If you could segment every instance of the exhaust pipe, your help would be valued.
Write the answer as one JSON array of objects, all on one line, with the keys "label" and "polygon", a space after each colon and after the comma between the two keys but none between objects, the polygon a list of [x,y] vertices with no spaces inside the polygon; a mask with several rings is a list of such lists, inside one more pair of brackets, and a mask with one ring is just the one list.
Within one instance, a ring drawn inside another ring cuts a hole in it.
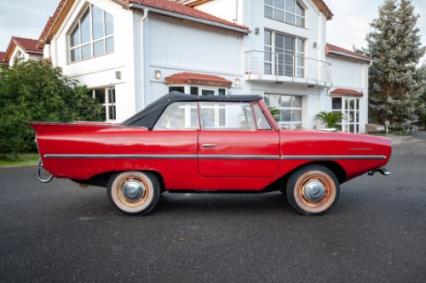
[{"label": "exhaust pipe", "polygon": [[377,168],[379,169],[375,169],[368,172],[369,177],[370,176],[374,176],[376,174],[374,173],[379,173],[385,176],[389,176],[390,174],[390,172],[385,168]]}]

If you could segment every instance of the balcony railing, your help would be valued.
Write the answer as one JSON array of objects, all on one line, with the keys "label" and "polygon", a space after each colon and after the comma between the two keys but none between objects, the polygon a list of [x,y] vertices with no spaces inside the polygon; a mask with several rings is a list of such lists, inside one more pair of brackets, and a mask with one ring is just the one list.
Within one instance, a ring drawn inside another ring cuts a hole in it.
[{"label": "balcony railing", "polygon": [[331,64],[324,61],[299,55],[295,55],[294,53],[276,52],[270,52],[250,50],[245,53],[245,72],[248,80],[271,81],[275,81],[284,82],[289,81],[308,84],[311,85],[322,85],[327,86],[331,85]]}]

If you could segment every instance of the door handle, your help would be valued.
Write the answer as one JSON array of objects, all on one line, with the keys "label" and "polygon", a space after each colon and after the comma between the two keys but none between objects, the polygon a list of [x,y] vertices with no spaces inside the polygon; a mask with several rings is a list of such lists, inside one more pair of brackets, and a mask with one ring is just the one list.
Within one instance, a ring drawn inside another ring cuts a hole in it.
[{"label": "door handle", "polygon": [[205,148],[212,148],[216,147],[216,144],[202,144],[202,147]]}]

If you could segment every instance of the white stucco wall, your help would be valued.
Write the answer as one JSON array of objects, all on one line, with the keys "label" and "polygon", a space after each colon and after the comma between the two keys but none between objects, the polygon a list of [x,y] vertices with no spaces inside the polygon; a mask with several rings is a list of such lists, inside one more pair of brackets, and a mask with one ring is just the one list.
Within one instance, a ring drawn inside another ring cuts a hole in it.
[{"label": "white stucco wall", "polygon": [[[183,72],[193,72],[218,75],[233,82],[238,78],[241,82],[244,73],[243,56],[243,43],[241,34],[234,32],[176,20],[160,16],[152,15],[148,19],[145,37],[146,46],[145,55],[147,67],[147,80],[149,84],[146,97],[148,104],[168,92],[168,87],[164,83],[165,78],[173,74]],[[161,79],[156,81],[155,76],[155,70],[161,71]],[[230,89],[230,93],[236,94],[242,89],[235,87]]]},{"label": "white stucco wall", "polygon": [[362,92],[363,96],[360,100],[360,132],[365,132],[365,126],[368,122],[368,93],[369,89],[368,80],[368,75],[369,63],[360,61],[351,60],[346,58],[330,56],[327,56],[327,61],[332,64],[332,72],[333,88],[344,88],[353,89]]},{"label": "white stucco wall", "polygon": [[[80,0],[75,3],[58,32],[51,41],[50,46],[45,48],[45,54],[50,53],[53,64],[62,67],[64,74],[73,79],[77,80],[91,88],[115,86],[116,92],[117,120],[120,121],[125,119],[136,111],[135,96],[135,67],[140,66],[141,62],[135,61],[134,42],[138,40],[138,35],[134,34],[135,25],[134,20],[135,15],[132,11],[124,9],[119,5],[109,0],[92,0],[91,3],[100,8],[113,15],[114,21],[114,51],[110,54],[105,55],[74,63],[70,63],[69,56],[69,48],[68,35],[72,26],[84,8],[87,2]],[[121,79],[116,79],[116,72],[121,72]],[[138,83],[143,83],[140,79]]]},{"label": "white stucco wall", "polygon": [[28,53],[18,45],[15,45],[15,47],[12,52],[11,57],[10,57],[8,62],[9,66],[13,66],[16,58],[15,58],[18,52],[21,52],[21,58],[23,61],[34,60],[38,60],[44,57],[41,55],[30,54]]}]

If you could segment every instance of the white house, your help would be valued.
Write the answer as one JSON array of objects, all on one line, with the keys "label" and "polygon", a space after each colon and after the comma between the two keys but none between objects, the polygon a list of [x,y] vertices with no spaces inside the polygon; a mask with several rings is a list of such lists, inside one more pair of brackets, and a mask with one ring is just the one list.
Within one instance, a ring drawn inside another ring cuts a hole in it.
[{"label": "white house", "polygon": [[65,74],[87,85],[92,91],[92,95],[104,104],[106,121],[122,121],[159,97],[173,90],[181,91],[192,95],[261,94],[269,105],[280,109],[280,123],[283,127],[311,129],[322,126],[313,120],[319,111],[341,111],[349,118],[342,121],[344,131],[363,132],[367,121],[368,83],[367,78],[369,59],[361,55],[326,43],[326,23],[334,16],[323,0],[209,0],[188,0],[184,1],[152,0],[62,0],[54,14],[49,20],[39,40],[39,47],[44,47],[44,56],[51,59],[52,63],[63,68]]},{"label": "white house", "polygon": [[11,66],[18,60],[28,61],[29,60],[39,60],[43,58],[43,50],[38,47],[38,40],[32,39],[13,36],[10,41],[7,50],[0,57],[0,62],[7,64]]}]

